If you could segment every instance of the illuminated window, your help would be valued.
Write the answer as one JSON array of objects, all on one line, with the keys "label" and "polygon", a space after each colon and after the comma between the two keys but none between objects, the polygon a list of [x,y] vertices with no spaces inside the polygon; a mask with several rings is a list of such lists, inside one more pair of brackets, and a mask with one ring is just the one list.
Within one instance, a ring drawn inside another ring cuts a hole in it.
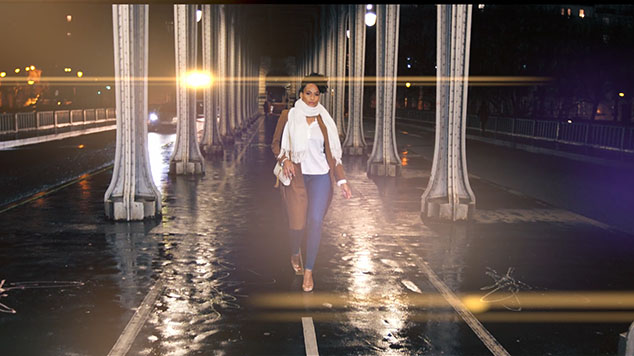
[{"label": "illuminated window", "polygon": [[584,18],[585,17],[585,13],[584,9],[579,9],[579,16],[580,18]]},{"label": "illuminated window", "polygon": [[567,11],[567,15],[570,16],[571,16],[571,8],[568,8]]}]

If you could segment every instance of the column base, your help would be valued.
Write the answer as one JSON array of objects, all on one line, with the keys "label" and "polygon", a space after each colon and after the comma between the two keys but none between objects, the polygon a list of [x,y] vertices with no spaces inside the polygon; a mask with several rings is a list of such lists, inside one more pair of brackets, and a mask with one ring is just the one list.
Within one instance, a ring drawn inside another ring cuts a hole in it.
[{"label": "column base", "polygon": [[422,202],[421,217],[422,221],[427,219],[435,221],[467,221],[472,220],[475,212],[475,203],[469,202],[465,199],[460,199],[454,215],[453,210],[453,205],[448,202],[449,198],[435,198]]},{"label": "column base", "polygon": [[355,156],[359,156],[364,154],[365,152],[365,147],[344,147],[343,149],[343,153],[347,155]]},{"label": "column base", "polygon": [[130,213],[130,217],[128,220],[128,212],[121,197],[116,197],[109,200],[104,203],[106,217],[111,220],[120,221],[137,221],[146,219],[159,218],[161,215],[160,211],[157,211],[157,203],[155,200],[147,199],[131,202],[131,206],[129,207]]},{"label": "column base", "polygon": [[170,164],[169,174],[184,175],[195,175],[204,174],[204,168],[202,162],[193,162],[175,161],[171,161]]},{"label": "column base", "polygon": [[379,162],[374,162],[369,164],[368,174],[376,176],[386,176],[395,177],[400,176],[401,172],[401,168],[402,168],[400,164],[393,163],[387,164]]},{"label": "column base", "polygon": [[206,157],[212,157],[223,154],[223,148],[222,146],[218,144],[213,144],[215,145],[201,145],[200,148],[201,153]]}]

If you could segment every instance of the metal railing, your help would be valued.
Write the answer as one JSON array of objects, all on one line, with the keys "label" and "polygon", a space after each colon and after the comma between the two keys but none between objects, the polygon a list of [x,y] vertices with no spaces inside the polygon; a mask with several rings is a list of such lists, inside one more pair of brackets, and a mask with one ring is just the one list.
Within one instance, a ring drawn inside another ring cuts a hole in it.
[{"label": "metal railing", "polygon": [[46,131],[46,132],[69,126],[77,127],[77,129],[107,123],[112,123],[116,122],[116,112],[115,108],[96,108],[98,109],[44,111],[38,112],[0,113],[0,135],[15,134],[31,132]]},{"label": "metal railing", "polygon": [[[505,117],[490,116],[486,123],[485,130],[489,132],[506,135],[589,147],[634,153],[634,127],[629,127],[583,122],[565,122],[545,120],[527,119],[516,119]],[[411,109],[396,109],[396,116],[404,118],[419,120],[428,124],[435,125],[435,113],[430,111],[422,111]],[[480,118],[476,115],[467,115],[467,130],[480,132]]]}]

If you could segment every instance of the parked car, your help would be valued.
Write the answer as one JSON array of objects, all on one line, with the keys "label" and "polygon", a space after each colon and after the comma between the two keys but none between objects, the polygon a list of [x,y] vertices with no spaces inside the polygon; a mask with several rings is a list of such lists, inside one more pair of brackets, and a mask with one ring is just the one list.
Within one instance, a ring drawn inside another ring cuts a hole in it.
[{"label": "parked car", "polygon": [[150,106],[148,112],[148,131],[155,132],[161,130],[172,129],[176,127],[176,103],[165,103],[167,104],[154,105]]}]

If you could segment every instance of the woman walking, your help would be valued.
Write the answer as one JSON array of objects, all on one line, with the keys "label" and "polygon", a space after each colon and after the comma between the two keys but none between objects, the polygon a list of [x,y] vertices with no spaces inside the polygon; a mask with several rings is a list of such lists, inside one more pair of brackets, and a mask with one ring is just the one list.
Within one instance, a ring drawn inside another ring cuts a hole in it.
[{"label": "woman walking", "polygon": [[336,124],[328,112],[319,102],[320,94],[326,92],[327,87],[325,77],[313,72],[302,80],[299,91],[300,98],[295,103],[293,108],[282,112],[277,124],[272,144],[272,151],[283,168],[284,174],[292,178],[289,186],[281,186],[282,196],[286,206],[289,223],[289,229],[291,252],[291,265],[297,274],[302,274],[301,257],[300,249],[304,235],[306,233],[306,260],[302,288],[306,292],[312,291],[314,286],[313,269],[320,243],[323,219],[331,202],[335,181],[346,199],[351,198],[351,192],[345,176],[341,160],[342,151]]}]

